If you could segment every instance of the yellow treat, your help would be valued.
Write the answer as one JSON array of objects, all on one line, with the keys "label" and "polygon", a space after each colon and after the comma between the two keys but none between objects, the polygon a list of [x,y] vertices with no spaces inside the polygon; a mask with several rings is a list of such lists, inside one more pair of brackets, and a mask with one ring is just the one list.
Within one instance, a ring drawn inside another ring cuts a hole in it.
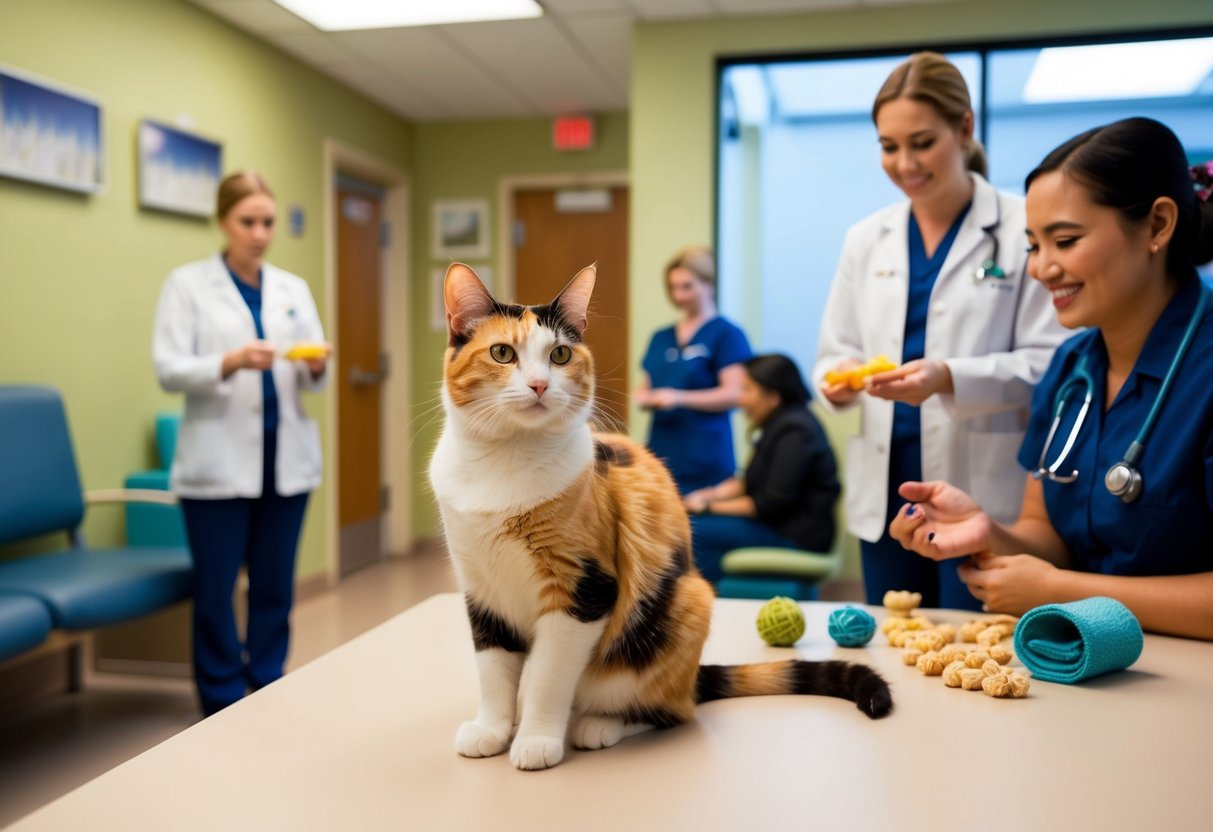
[{"label": "yellow treat", "polygon": [[862,390],[864,386],[864,380],[869,376],[895,369],[897,365],[890,361],[887,356],[882,354],[877,356],[862,364],[847,370],[835,371],[828,371],[825,375],[825,381],[829,385],[845,384],[855,391]]},{"label": "yellow treat", "polygon": [[286,359],[293,361],[297,360],[316,359],[325,358],[328,354],[328,347],[322,344],[306,343],[298,343],[291,347],[285,354]]},{"label": "yellow treat", "polygon": [[978,668],[968,668],[959,671],[960,681],[960,687],[966,690],[982,690],[984,681],[987,677],[984,671]]},{"label": "yellow treat", "polygon": [[963,661],[955,661],[948,664],[943,671],[943,681],[945,686],[955,688],[961,687],[961,672],[966,669]]}]

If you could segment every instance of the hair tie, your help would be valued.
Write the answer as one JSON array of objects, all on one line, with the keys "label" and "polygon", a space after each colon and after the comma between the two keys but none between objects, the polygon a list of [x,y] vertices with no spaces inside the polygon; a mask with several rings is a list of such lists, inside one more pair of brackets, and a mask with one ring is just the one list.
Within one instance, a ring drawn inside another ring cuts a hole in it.
[{"label": "hair tie", "polygon": [[1203,202],[1208,202],[1213,189],[1213,161],[1202,163],[1189,167],[1189,173],[1194,185],[1197,198]]}]

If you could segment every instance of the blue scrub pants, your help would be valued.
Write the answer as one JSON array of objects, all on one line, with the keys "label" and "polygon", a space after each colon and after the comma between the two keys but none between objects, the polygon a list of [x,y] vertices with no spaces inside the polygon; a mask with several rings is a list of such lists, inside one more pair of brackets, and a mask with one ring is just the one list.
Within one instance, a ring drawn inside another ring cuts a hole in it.
[{"label": "blue scrub pants", "polygon": [[[282,498],[275,491],[276,432],[265,433],[263,493],[258,499],[181,499],[193,564],[193,666],[202,709],[208,716],[282,676],[289,642],[289,614],[292,606],[297,546],[308,497],[307,493]],[[241,565],[247,566],[249,590],[246,642],[242,644],[237,630],[232,600],[237,576]]]},{"label": "blue scrub pants", "polygon": [[904,590],[920,592],[923,598],[922,606],[974,610],[980,610],[981,602],[973,596],[957,574],[958,567],[965,559],[959,558],[936,562],[905,549],[888,535],[888,525],[906,501],[897,494],[898,485],[907,481],[922,481],[921,439],[894,440],[890,460],[889,490],[884,533],[876,543],[860,541],[866,600],[868,604],[880,605],[887,590]]},{"label": "blue scrub pants", "polygon": [[797,549],[801,548],[793,541],[785,537],[758,520],[753,518],[717,515],[692,515],[690,519],[692,528],[692,545],[695,563],[704,577],[715,586],[723,577],[721,562],[724,556],[733,549],[750,546]]}]

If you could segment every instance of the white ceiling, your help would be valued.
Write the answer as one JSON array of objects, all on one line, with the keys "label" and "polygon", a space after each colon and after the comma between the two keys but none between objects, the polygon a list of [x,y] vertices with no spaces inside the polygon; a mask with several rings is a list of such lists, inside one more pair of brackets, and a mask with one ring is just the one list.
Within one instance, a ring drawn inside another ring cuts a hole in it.
[{"label": "white ceiling", "polygon": [[872,7],[930,0],[539,0],[546,13],[539,19],[324,33],[269,0],[189,0],[203,8],[292,55],[408,119],[416,121],[508,117],[528,117],[627,110],[628,106],[631,28],[634,22],[817,11],[831,9]]}]

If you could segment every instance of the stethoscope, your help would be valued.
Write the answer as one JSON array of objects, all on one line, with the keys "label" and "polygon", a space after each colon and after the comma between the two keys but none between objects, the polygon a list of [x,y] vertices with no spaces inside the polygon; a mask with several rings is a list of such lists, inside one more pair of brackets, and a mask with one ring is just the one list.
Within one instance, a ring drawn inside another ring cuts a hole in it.
[{"label": "stethoscope", "polygon": [[[1038,480],[1046,478],[1058,483],[1073,483],[1080,473],[1075,469],[1068,475],[1056,473],[1072,449],[1092,401],[1095,385],[1084,354],[1076,363],[1072,377],[1061,386],[1056,395],[1055,415],[1037,466],[1031,475]],[[1202,287],[1192,316],[1145,422],[1119,462],[1111,466],[1105,474],[1104,483],[1109,493],[1120,498],[1125,503],[1131,503],[1139,496],[1143,485],[1142,475],[1137,467],[1143,455],[1146,441],[1155,423],[1182,361],[1189,349],[1206,307],[1209,293]],[[1083,401],[1075,422],[1060,454],[1052,464],[1045,467],[1048,451],[1059,426],[1069,397],[1080,389],[1083,393]]]},{"label": "stethoscope", "polygon": [[1001,220],[1001,208],[996,198],[995,203],[996,215],[992,224],[982,227],[983,233],[989,237],[992,243],[991,257],[985,259],[975,271],[972,278],[975,283],[980,283],[988,279],[1004,279],[1006,275],[1005,271],[997,265],[999,258],[999,242],[997,234]]}]

